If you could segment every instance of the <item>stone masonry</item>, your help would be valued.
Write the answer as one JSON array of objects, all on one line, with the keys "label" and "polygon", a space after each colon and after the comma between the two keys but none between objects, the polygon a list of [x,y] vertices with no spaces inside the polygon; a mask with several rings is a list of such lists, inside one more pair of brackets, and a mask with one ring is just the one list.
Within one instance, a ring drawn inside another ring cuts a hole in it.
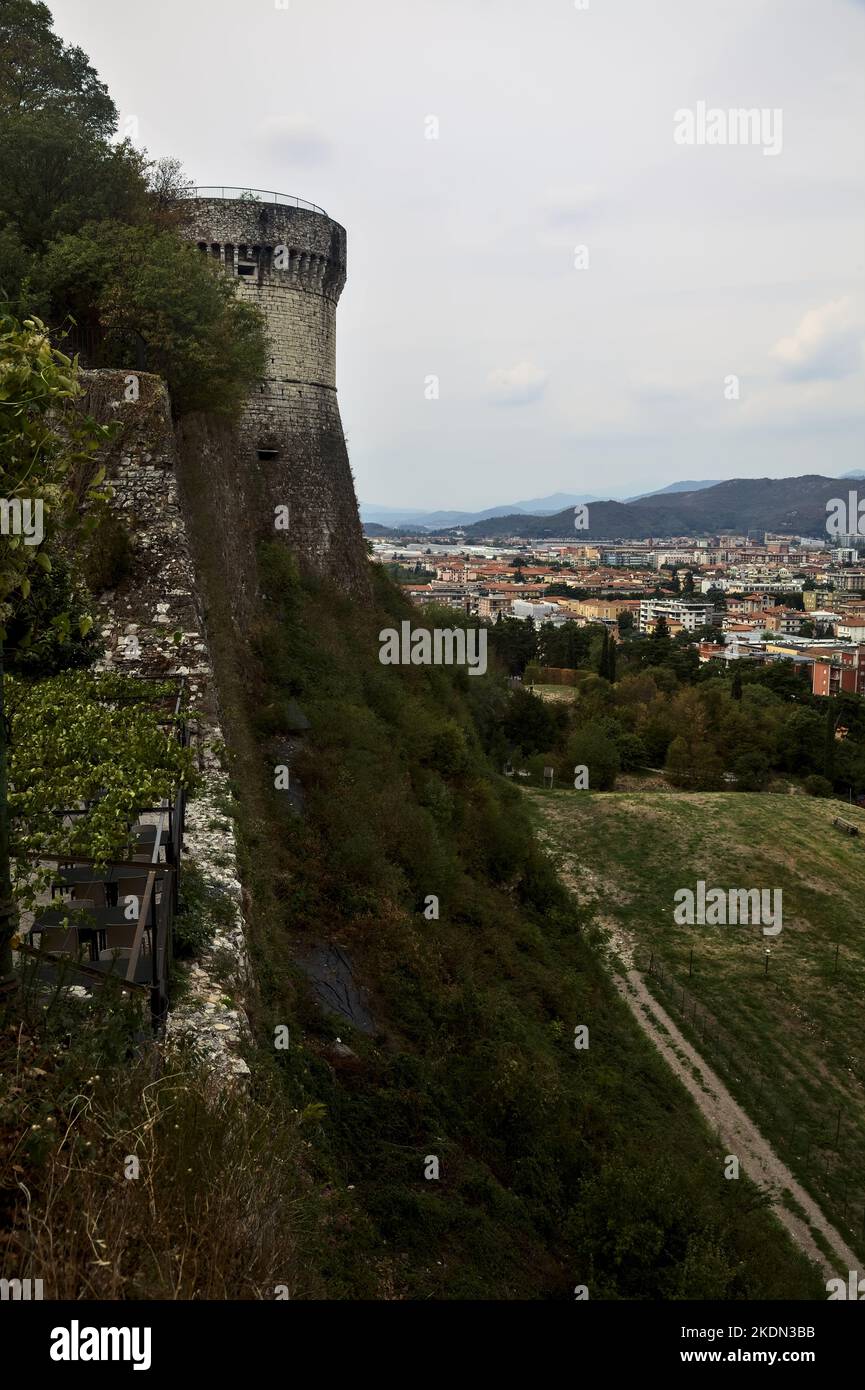
[{"label": "stone masonry", "polygon": [[168,394],[162,379],[145,373],[104,370],[82,373],[83,409],[103,423],[117,421],[122,426],[105,460],[113,493],[111,509],[132,540],[132,571],[115,588],[98,596],[96,614],[107,648],[101,667],[133,675],[186,677],[190,703],[197,716],[197,752],[201,786],[188,802],[182,863],[196,865],[211,894],[220,894],[231,906],[225,925],[216,926],[211,944],[185,970],[185,989],[168,1017],[168,1036],[184,1037],[207,1064],[216,1086],[249,1073],[238,1047],[250,1034],[242,1003],[250,984],[234,828],[227,809],[230,799],[229,780],[220,760],[223,743],[215,688],[200,609],[199,592],[177,493],[174,434]]},{"label": "stone masonry", "polygon": [[249,491],[262,498],[255,528],[260,538],[274,539],[276,507],[288,507],[287,540],[307,567],[359,595],[368,592],[366,555],[336,392],[336,309],[346,278],[346,234],[344,228],[320,211],[240,197],[191,198],[185,234],[235,281],[239,295],[259,307],[267,326],[271,352],[266,375],[247,402],[239,431],[242,466],[257,475]]}]

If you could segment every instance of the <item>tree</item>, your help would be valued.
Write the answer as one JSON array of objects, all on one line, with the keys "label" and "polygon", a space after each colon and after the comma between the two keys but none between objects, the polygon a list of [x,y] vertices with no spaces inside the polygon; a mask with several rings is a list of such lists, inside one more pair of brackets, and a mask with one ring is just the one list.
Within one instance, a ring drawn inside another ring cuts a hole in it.
[{"label": "tree", "polygon": [[525,754],[548,750],[556,739],[558,728],[556,715],[552,707],[537,696],[524,689],[516,688],[512,692],[503,720],[503,731],[509,745],[518,748]]},{"label": "tree", "polygon": [[713,749],[702,740],[679,735],[671,743],[667,751],[666,771],[670,781],[675,785],[690,791],[707,791],[720,790],[723,786],[723,766]]},{"label": "tree", "polygon": [[534,658],[537,648],[538,640],[533,621],[504,616],[500,613],[496,622],[488,629],[490,645],[511,675],[522,675],[526,665]]},{"label": "tree", "polygon": [[694,595],[695,589],[694,579],[692,571],[688,570],[686,573],[685,579],[682,591],[684,596],[690,597]]},{"label": "tree", "polygon": [[147,369],[165,377],[177,413],[203,408],[229,414],[238,408],[264,370],[268,347],[261,317],[256,307],[238,299],[233,285],[212,262],[169,230],[103,222],[90,224],[77,234],[58,238],[48,250],[35,277],[57,319],[69,316],[94,328],[104,339],[104,351],[112,365],[136,367],[138,342],[145,344]]},{"label": "tree", "polygon": [[604,627],[604,637],[601,638],[601,650],[598,654],[598,676],[606,676],[606,666],[608,666],[609,640],[609,633]]},{"label": "tree", "polygon": [[830,783],[834,783],[836,750],[836,728],[838,721],[838,714],[835,699],[830,697],[827,702],[824,736],[823,774]]},{"label": "tree", "polygon": [[[0,566],[0,999],[14,988],[11,941],[17,924],[11,879],[6,726],[4,699],[4,651],[8,626],[17,618],[18,606],[29,599],[35,567],[51,572],[48,542],[61,529],[73,527],[79,511],[70,484],[73,471],[91,465],[96,450],[110,436],[110,430],[75,412],[62,409],[82,394],[74,364],[52,347],[43,323],[30,319],[21,324],[6,315],[0,318],[0,496],[3,500],[4,520]],[[99,495],[101,475],[93,471],[84,492],[84,501]],[[81,615],[79,632],[85,637],[92,623],[89,616]],[[30,512],[30,535],[24,520]]]},{"label": "tree", "polygon": [[734,670],[731,691],[731,698],[735,701],[742,701],[742,677],[741,672],[738,668]]},{"label": "tree", "polygon": [[565,757],[560,766],[560,775],[573,781],[573,768],[582,765],[588,768],[589,789],[595,791],[613,791],[621,765],[619,749],[604,727],[594,722],[589,722],[575,732],[568,740]]},{"label": "tree", "polygon": [[598,662],[598,674],[608,680],[611,684],[615,684],[616,674],[616,643],[608,629],[604,628]]},{"label": "tree", "polygon": [[47,6],[34,0],[4,0],[0,14],[0,117],[12,117],[27,112],[47,116],[56,123],[74,120],[92,134],[107,138],[117,125],[117,110],[106,88],[80,48],[66,44],[52,30],[52,16]]},{"label": "tree", "polygon": [[[26,252],[41,256],[56,236],[75,232],[90,220],[109,219],[126,222],[147,221],[148,197],[145,177],[146,157],[127,142],[114,146],[70,122],[58,122],[55,117],[25,115],[11,119],[0,119],[0,225],[5,225],[7,236],[14,236],[19,257]],[[27,294],[28,285],[4,280],[4,287],[11,298]],[[45,311],[45,306],[34,298],[26,302],[32,309]]]}]

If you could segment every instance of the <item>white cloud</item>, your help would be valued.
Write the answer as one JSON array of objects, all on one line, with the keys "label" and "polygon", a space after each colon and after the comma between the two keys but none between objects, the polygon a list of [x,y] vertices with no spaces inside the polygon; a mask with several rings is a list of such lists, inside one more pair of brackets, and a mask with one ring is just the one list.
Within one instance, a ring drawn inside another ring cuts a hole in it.
[{"label": "white cloud", "polygon": [[851,298],[846,297],[830,301],[805,313],[792,336],[780,339],[771,350],[770,356],[780,364],[782,375],[791,380],[841,379],[854,373],[860,364],[862,344],[862,326],[854,312]]},{"label": "white cloud", "polygon": [[522,361],[511,367],[497,369],[489,373],[487,380],[492,400],[497,403],[512,405],[525,404],[538,399],[543,395],[548,379],[548,374],[530,361]]},{"label": "white cloud", "polygon": [[595,212],[600,204],[601,200],[598,188],[592,184],[567,188],[552,189],[544,201],[544,214],[549,225],[565,225],[569,227],[580,224],[589,214]]},{"label": "white cloud", "polygon": [[325,134],[316,127],[312,121],[301,115],[290,115],[270,118],[264,121],[259,129],[258,139],[270,155],[304,165],[317,165],[327,161],[331,154],[331,144]]}]

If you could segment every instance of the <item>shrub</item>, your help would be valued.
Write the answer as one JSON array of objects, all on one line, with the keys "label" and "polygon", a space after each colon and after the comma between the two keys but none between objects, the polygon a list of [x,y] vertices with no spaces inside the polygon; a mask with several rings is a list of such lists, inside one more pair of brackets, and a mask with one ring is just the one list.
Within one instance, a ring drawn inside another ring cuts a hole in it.
[{"label": "shrub", "polygon": [[826,777],[816,774],[810,774],[804,780],[803,785],[805,792],[809,795],[817,797],[830,797],[833,793],[833,788],[832,784]]}]

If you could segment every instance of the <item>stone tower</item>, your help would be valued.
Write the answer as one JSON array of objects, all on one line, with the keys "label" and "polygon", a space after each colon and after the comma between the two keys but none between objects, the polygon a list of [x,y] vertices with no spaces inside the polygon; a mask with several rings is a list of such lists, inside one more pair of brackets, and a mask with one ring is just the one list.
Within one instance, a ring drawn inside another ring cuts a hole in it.
[{"label": "stone tower", "polygon": [[257,534],[273,539],[275,508],[288,506],[287,538],[305,566],[355,592],[366,592],[368,583],[365,549],[337,399],[335,374],[336,308],[346,280],[346,232],[315,205],[275,193],[226,188],[196,189],[185,231],[204,254],[214,257],[237,284],[239,295],[257,305],[265,318],[270,346],[267,374],[246,404],[240,426],[241,466],[257,472],[256,486],[243,489],[246,495],[261,498],[261,516],[254,519]]}]

